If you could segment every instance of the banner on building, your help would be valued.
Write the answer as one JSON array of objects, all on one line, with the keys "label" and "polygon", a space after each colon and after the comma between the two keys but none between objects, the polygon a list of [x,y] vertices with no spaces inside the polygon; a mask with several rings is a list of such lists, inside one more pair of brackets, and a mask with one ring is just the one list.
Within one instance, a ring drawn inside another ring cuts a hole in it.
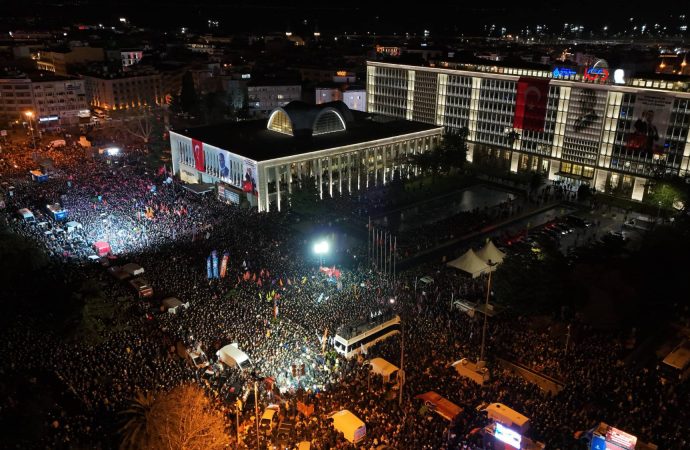
[{"label": "banner on building", "polygon": [[516,103],[513,128],[540,132],[544,130],[549,90],[549,79],[542,79],[526,77],[520,77],[517,84]]},{"label": "banner on building", "polygon": [[220,272],[220,276],[221,278],[225,278],[227,270],[227,268],[229,257],[229,253],[225,252],[222,259],[221,263]]},{"label": "banner on building", "polygon": [[211,254],[211,255],[212,260],[213,278],[219,278],[219,265],[218,252],[214,249]]},{"label": "banner on building", "polygon": [[205,171],[205,158],[203,146],[203,142],[193,139],[192,140],[192,146],[195,168],[200,171]]},{"label": "banner on building", "polygon": [[660,93],[648,93],[643,94],[637,94],[633,109],[632,126],[627,138],[627,148],[631,151],[649,155],[656,154],[663,154],[665,149],[665,144],[667,129],[674,99],[671,95]]}]

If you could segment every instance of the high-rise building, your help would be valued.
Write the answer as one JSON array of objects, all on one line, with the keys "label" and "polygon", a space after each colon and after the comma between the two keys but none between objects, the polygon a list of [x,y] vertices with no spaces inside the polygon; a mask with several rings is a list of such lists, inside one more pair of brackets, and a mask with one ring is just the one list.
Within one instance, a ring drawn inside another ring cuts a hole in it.
[{"label": "high-rise building", "polygon": [[690,79],[646,79],[629,77],[621,71],[595,64],[579,72],[572,69],[526,69],[492,65],[453,66],[447,63],[435,68],[378,62],[367,62],[367,111],[443,126],[448,133],[466,128],[468,132],[468,159],[477,164],[491,164],[512,172],[531,171],[543,172],[550,180],[561,180],[576,187],[584,182],[603,192],[641,201],[653,185],[649,181],[660,175],[690,176]]},{"label": "high-rise building", "polygon": [[104,110],[121,110],[125,109],[159,105],[163,103],[165,95],[162,91],[161,75],[155,71],[147,72],[124,72],[105,74],[92,74],[83,76],[89,101],[92,107]]}]

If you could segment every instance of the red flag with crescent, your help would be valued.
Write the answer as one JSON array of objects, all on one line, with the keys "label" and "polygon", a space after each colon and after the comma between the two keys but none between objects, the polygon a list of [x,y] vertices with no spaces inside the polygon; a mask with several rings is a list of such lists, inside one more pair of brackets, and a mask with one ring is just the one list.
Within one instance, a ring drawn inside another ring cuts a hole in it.
[{"label": "red flag with crescent", "polygon": [[195,164],[195,168],[200,171],[205,171],[205,160],[203,148],[203,142],[193,139],[192,138],[192,143],[193,155]]},{"label": "red flag with crescent", "polygon": [[521,77],[517,83],[516,103],[513,127],[519,129],[543,132],[544,130],[549,90],[549,79],[544,79],[525,77]]}]

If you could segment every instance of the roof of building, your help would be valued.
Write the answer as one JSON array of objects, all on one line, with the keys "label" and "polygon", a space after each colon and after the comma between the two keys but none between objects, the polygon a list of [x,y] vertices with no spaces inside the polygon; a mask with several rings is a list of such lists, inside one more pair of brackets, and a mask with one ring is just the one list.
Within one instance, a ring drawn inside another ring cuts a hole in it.
[{"label": "roof of building", "polygon": [[353,120],[348,123],[346,131],[309,136],[292,136],[267,129],[267,119],[213,125],[173,131],[180,134],[257,161],[263,161],[311,152],[346,146],[439,128],[434,125],[381,116],[350,110]]}]

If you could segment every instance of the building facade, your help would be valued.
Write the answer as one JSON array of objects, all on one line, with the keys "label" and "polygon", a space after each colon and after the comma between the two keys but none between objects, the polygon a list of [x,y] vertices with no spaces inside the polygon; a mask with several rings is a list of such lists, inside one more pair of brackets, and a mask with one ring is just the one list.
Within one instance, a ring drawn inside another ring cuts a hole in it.
[{"label": "building facade", "polygon": [[64,77],[44,73],[35,75],[0,79],[0,115],[6,122],[20,119],[25,120],[25,112],[31,112],[39,127],[47,128],[59,126],[72,126],[80,124],[80,117],[89,118],[89,109],[86,97],[84,81],[79,79]]},{"label": "building facade", "polygon": [[219,197],[231,203],[240,203],[243,197],[260,211],[279,210],[285,207],[293,191],[300,183],[315,182],[320,198],[358,191],[388,183],[398,174],[402,179],[418,171],[409,162],[411,155],[427,151],[439,143],[443,132],[442,127],[350,111],[342,102],[334,102],[318,106],[308,105],[301,102],[293,102],[283,107],[276,108],[267,120],[248,121],[170,132],[173,172],[185,183],[215,183]]},{"label": "building facade", "polygon": [[292,101],[301,100],[302,96],[302,89],[301,84],[256,82],[249,82],[247,85],[247,100],[250,115],[254,117],[267,117],[276,108],[286,105]]},{"label": "building facade", "polygon": [[67,51],[55,51],[43,50],[36,53],[36,63],[38,69],[52,72],[57,75],[68,76],[69,66],[104,60],[104,52],[102,48],[92,47],[75,47]]},{"label": "building facade", "polygon": [[[482,66],[468,68],[424,67],[376,62],[367,62],[367,111],[441,126],[450,133],[464,128],[468,129],[469,160],[478,165],[489,164],[514,172],[537,171],[544,173],[550,180],[563,180],[576,186],[586,182],[598,191],[641,201],[654,184],[649,182],[659,175],[690,176],[690,91],[688,82],[639,79],[625,79],[624,73],[606,68],[593,66],[579,74],[567,69],[540,70]],[[532,106],[538,111],[537,123],[527,123],[534,120]]]},{"label": "building facade", "polygon": [[146,106],[160,105],[165,101],[162,89],[161,76],[157,73],[128,74],[118,73],[110,77],[106,75],[87,75],[83,76],[89,103],[93,107],[108,111],[135,108]]}]

